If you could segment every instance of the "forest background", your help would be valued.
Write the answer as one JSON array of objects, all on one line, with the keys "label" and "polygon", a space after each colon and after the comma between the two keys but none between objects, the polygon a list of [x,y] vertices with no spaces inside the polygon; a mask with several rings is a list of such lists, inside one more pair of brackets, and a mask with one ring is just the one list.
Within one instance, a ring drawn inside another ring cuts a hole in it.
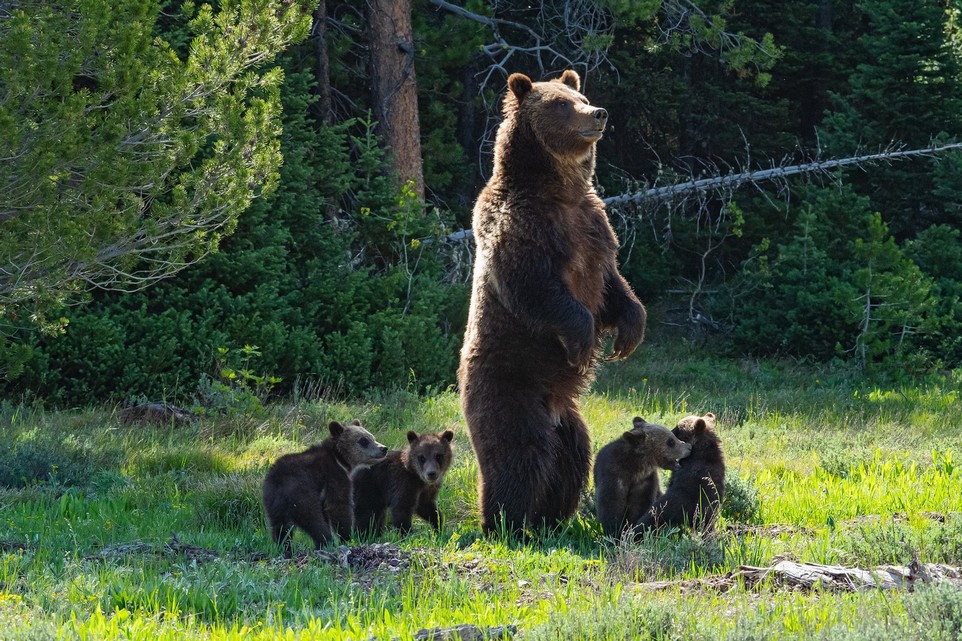
[{"label": "forest background", "polygon": [[[235,77],[253,93],[278,91],[279,156],[264,159],[263,168],[240,152],[229,160],[270,186],[259,197],[231,200],[229,223],[167,262],[173,276],[147,285],[90,278],[67,295],[16,299],[0,280],[0,395],[66,407],[163,399],[214,412],[255,403],[272,395],[355,395],[373,389],[443,390],[452,384],[467,310],[472,244],[469,229],[471,204],[490,173],[493,132],[509,72],[522,71],[536,79],[558,76],[566,67],[583,75],[584,94],[610,113],[610,129],[599,144],[598,185],[621,241],[621,269],[652,313],[651,323],[676,324],[705,350],[736,356],[785,356],[887,381],[954,375],[962,361],[962,152],[950,148],[962,136],[962,30],[959,1],[863,0],[782,3],[768,0],[618,2],[618,0],[323,1],[293,26],[261,25],[277,58],[248,56],[253,70],[277,84],[255,82],[256,74]],[[123,33],[123,25],[144,25],[149,50],[161,37],[169,54],[183,60],[197,52],[197,34],[218,24],[192,3],[80,2],[110,12],[99,38]],[[77,72],[68,80],[70,96],[91,97],[108,81],[107,74]],[[13,265],[16,216],[0,206],[0,256]],[[142,202],[177,203],[177,187],[138,202],[137,217],[148,220],[155,212]],[[67,136],[42,151],[51,156],[78,144]],[[5,65],[17,44],[7,31],[4,38]],[[213,150],[224,133],[191,144]],[[416,111],[393,102],[416,96]],[[5,179],[16,154],[3,154]],[[899,158],[898,152],[949,147]],[[892,155],[887,162],[858,157]]]}]

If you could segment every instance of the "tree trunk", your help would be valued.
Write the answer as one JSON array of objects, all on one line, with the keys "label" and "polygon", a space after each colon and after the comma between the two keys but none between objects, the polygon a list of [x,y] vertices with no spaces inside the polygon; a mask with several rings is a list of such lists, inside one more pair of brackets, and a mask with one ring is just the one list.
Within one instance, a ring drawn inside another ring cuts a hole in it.
[{"label": "tree trunk", "polygon": [[368,0],[369,36],[374,115],[379,124],[382,135],[391,153],[391,166],[401,186],[411,181],[419,199],[424,200],[424,190],[414,63],[415,55],[411,17],[413,0]]},{"label": "tree trunk", "polygon": [[315,57],[315,73],[317,85],[316,90],[319,98],[314,107],[314,114],[319,123],[332,124],[333,120],[333,114],[328,56],[326,34],[327,29],[326,0],[320,0],[319,5],[313,14],[313,23],[312,32]]}]

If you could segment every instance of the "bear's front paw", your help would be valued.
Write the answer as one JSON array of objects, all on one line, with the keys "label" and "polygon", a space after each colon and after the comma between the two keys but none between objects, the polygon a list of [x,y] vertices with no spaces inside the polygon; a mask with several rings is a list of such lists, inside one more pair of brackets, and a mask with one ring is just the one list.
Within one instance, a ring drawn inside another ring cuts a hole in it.
[{"label": "bear's front paw", "polygon": [[640,305],[638,310],[634,310],[635,313],[627,314],[620,319],[617,325],[617,336],[614,342],[611,360],[622,360],[629,357],[643,340],[646,326],[646,314]]},{"label": "bear's front paw", "polygon": [[584,373],[590,369],[594,356],[597,343],[594,328],[593,319],[588,314],[587,321],[579,327],[579,331],[563,334],[560,338],[566,352],[568,364],[578,369],[579,373]]}]

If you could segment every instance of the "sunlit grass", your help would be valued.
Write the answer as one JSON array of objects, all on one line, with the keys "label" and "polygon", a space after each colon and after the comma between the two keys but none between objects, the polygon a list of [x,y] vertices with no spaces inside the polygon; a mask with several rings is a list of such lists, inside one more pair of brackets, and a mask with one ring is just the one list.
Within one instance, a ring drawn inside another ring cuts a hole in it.
[{"label": "sunlit grass", "polygon": [[[190,426],[121,426],[110,410],[52,412],[6,403],[0,408],[0,638],[175,639],[326,639],[411,638],[418,629],[470,623],[483,627],[515,624],[527,639],[659,639],[864,638],[899,632],[898,621],[929,621],[930,612],[957,606],[951,594],[790,592],[773,584],[750,590],[737,584],[726,592],[688,587],[654,591],[643,586],[650,581],[705,579],[783,559],[864,566],[919,561],[962,565],[962,421],[956,413],[959,390],[951,380],[916,388],[883,389],[856,383],[853,377],[792,363],[720,361],[680,345],[646,348],[629,362],[607,364],[582,404],[596,450],[629,428],[635,415],[670,427],[685,414],[715,412],[729,468],[729,502],[715,532],[707,536],[668,536],[626,545],[604,540],[592,516],[590,491],[577,517],[563,529],[522,542],[481,536],[476,510],[477,468],[454,391],[423,398],[402,392],[380,394],[355,402],[305,402],[271,407],[268,417],[211,417]],[[306,556],[310,541],[300,533],[294,541],[299,557],[285,561],[268,538],[260,502],[260,482],[273,459],[324,439],[329,421],[357,417],[385,444],[400,448],[408,431],[455,430],[455,461],[438,500],[445,519],[440,535],[418,520],[410,537],[389,531],[384,539],[398,546],[407,564],[398,569],[353,568]],[[171,541],[199,552],[171,551]]]}]

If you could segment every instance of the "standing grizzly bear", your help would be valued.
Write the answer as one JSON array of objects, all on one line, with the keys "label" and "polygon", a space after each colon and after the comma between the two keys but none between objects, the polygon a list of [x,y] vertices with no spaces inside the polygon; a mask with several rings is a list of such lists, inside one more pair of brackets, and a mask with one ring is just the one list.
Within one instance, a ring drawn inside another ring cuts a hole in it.
[{"label": "standing grizzly bear", "polygon": [[343,540],[350,537],[353,521],[352,489],[349,475],[352,469],[384,458],[388,447],[381,445],[356,419],[346,426],[334,421],[329,424],[330,437],[303,452],[283,455],[270,468],[263,484],[263,501],[274,541],[284,547],[285,555],[290,557],[292,552],[291,538],[296,525],[311,535],[316,549],[332,541],[332,527]]},{"label": "standing grizzly bear", "polygon": [[679,470],[679,460],[689,455],[692,446],[681,441],[665,427],[647,422],[638,416],[633,420],[633,428],[601,449],[596,458],[594,469],[594,479],[596,490],[596,506],[598,518],[606,535],[619,538],[625,528],[635,524],[661,495],[661,488],[657,468]]},{"label": "standing grizzly bear", "polygon": [[436,503],[436,498],[444,476],[451,463],[453,431],[447,430],[438,434],[418,434],[412,430],[407,433],[408,444],[401,450],[389,452],[384,459],[367,468],[360,468],[351,475],[354,492],[355,522],[358,529],[378,534],[383,530],[385,511],[390,510],[392,524],[405,533],[410,530],[414,513],[418,514],[439,531],[440,527],[440,516]]},{"label": "standing grizzly bear", "polygon": [[578,397],[586,389],[606,331],[617,331],[612,358],[627,358],[643,338],[647,313],[616,268],[618,242],[592,184],[595,165],[595,145],[602,136],[607,119],[607,111],[590,105],[581,93],[578,73],[567,69],[558,80],[534,83],[524,74],[511,74],[503,107],[504,119],[497,132],[493,175],[475,203],[473,220],[476,249],[471,302],[459,369],[460,400],[479,467],[479,498],[482,527],[487,531],[497,530],[501,514],[507,530],[515,532],[564,520],[574,514],[591,465],[589,433],[579,412]]},{"label": "standing grizzly bear", "polygon": [[638,521],[636,530],[641,531],[666,527],[689,527],[695,530],[705,531],[713,528],[724,496],[725,466],[721,442],[715,430],[715,415],[709,412],[702,416],[690,416],[681,420],[672,431],[681,440],[691,445],[691,454],[681,462],[678,470],[673,472],[666,491]]}]

